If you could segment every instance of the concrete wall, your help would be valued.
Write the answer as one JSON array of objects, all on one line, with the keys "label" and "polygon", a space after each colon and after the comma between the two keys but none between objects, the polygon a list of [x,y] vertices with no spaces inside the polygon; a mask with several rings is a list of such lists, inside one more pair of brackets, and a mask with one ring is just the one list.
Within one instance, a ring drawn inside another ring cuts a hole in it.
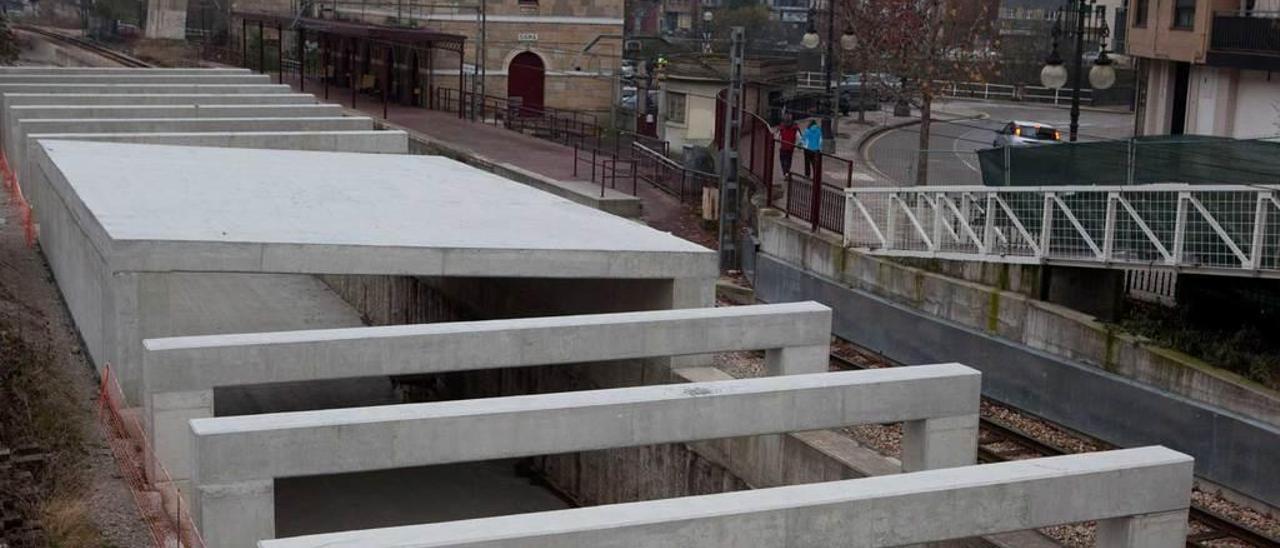
[{"label": "concrete wall", "polygon": [[187,18],[187,0],[147,0],[147,11],[145,37],[153,39],[160,39],[181,40],[185,39]]},{"label": "concrete wall", "polygon": [[761,215],[762,245],[756,284],[758,298],[772,302],[813,299],[833,307],[836,334],[903,363],[920,363],[940,359],[960,359],[986,372],[984,390],[991,397],[1121,446],[1159,443],[1197,456],[1197,470],[1206,479],[1273,505],[1280,501],[1280,486],[1269,480],[1268,463],[1280,459],[1280,428],[1265,421],[1275,420],[1275,400],[1267,391],[1184,356],[1117,333],[1085,315],[1008,292],[953,279],[845,250],[837,239],[814,234],[773,214]]},{"label": "concrete wall", "polygon": [[574,451],[829,428],[843,425],[903,421],[939,424],[921,429],[923,437],[903,440],[929,450],[928,469],[972,464],[976,448],[979,376],[964,366],[952,364],[678,385],[648,386],[610,390],[300,413],[191,420],[195,456],[193,506],[210,546],[237,546],[273,535],[272,516],[260,512],[270,498],[269,479],[276,478],[525,456]]},{"label": "concrete wall", "polygon": [[1180,546],[1185,540],[1191,484],[1191,458],[1160,447],[1137,449],[1009,462],[984,466],[922,472],[902,476],[862,479],[622,505],[585,508],[424,525],[348,532],[260,542],[260,548],[294,548],[331,546],[470,547],[697,547],[904,546],[1099,519],[1097,546],[1110,547]]}]

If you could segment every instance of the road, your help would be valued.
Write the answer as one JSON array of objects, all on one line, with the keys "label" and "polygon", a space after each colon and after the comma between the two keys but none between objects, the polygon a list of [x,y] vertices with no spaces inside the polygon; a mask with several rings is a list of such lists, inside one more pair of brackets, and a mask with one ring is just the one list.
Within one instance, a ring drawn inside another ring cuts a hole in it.
[{"label": "road", "polygon": [[[1042,122],[1061,128],[1065,139],[1069,122],[1069,109],[1050,106],[987,102],[964,101],[953,103],[967,110],[974,110],[987,114],[987,119],[965,120],[933,124],[929,148],[926,152],[929,156],[929,185],[956,185],[981,184],[981,175],[976,151],[991,147],[997,130],[1011,120],[1021,120]],[[919,125],[912,125],[881,134],[870,143],[868,153],[871,164],[890,179],[905,184],[912,184],[916,178],[916,160],[918,152]],[[1126,138],[1132,136],[1134,117],[1132,113],[1086,110],[1081,113],[1080,140],[1098,140]],[[942,101],[936,108],[945,112],[948,104]]]}]

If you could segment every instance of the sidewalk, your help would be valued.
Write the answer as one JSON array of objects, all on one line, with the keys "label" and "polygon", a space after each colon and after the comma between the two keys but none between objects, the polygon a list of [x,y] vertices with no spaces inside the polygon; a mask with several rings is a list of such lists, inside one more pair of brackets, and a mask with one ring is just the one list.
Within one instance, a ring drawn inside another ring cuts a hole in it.
[{"label": "sidewalk", "polygon": [[[574,148],[494,126],[459,118],[457,113],[393,104],[388,104],[386,121],[417,135],[420,140],[437,143],[482,159],[505,164],[583,189],[598,192],[600,184],[590,182],[589,174],[574,175]],[[641,182],[635,190],[643,206],[641,220],[656,229],[668,232],[712,249],[716,247],[716,235],[703,228],[697,213],[660,189]],[[383,108],[381,99],[362,94],[357,100],[355,111],[382,120]],[[349,89],[330,86],[328,102],[349,105],[351,95]],[[323,99],[323,87],[317,82],[308,79],[305,91]],[[623,193],[630,195],[630,182],[619,181],[617,190],[607,190],[609,194]],[[286,83],[298,88],[298,80],[286,78]],[[585,163],[581,168],[590,169]]]}]

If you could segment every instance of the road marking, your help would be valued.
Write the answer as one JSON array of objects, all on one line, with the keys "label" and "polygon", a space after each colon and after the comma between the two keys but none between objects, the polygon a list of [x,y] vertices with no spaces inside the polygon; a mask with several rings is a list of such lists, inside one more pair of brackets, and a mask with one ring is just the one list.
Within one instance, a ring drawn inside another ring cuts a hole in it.
[{"label": "road marking", "polygon": [[961,142],[971,133],[978,131],[989,131],[991,130],[980,129],[973,129],[961,134],[959,137],[954,138],[952,148],[953,152],[963,164],[974,172],[981,173],[980,169],[966,158],[965,154],[974,154],[976,157],[976,151],[971,151],[967,153],[962,153],[958,148]]}]

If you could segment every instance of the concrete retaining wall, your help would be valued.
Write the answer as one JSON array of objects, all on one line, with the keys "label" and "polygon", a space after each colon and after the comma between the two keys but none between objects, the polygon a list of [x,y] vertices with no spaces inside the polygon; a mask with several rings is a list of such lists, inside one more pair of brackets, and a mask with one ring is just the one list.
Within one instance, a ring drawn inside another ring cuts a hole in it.
[{"label": "concrete retaining wall", "polygon": [[1186,355],[1157,346],[1137,336],[1122,333],[1092,317],[1066,307],[1036,300],[1014,291],[1002,291],[995,287],[961,280],[844,249],[835,235],[817,234],[773,215],[761,218],[761,251],[789,264],[969,328],[980,330],[1066,359],[1094,366],[1250,418],[1280,427],[1280,393]]},{"label": "concrete retaining wall", "polygon": [[[1012,339],[1009,333],[1037,333],[1047,336],[1036,318],[1053,317],[1071,318],[1070,312],[1052,305],[1030,301],[1017,295],[844,251],[837,240],[812,233],[773,214],[761,216],[762,246],[756,280],[757,296],[767,302],[814,299],[835,309],[834,333],[903,363],[920,363],[942,359],[957,359],[984,371],[984,394],[1120,446],[1159,444],[1196,456],[1197,472],[1207,480],[1272,505],[1280,504],[1280,481],[1275,481],[1271,463],[1280,461],[1280,428],[1226,408],[1232,386],[1220,383],[1222,406],[1210,406],[1160,387],[1123,376],[1114,365],[1106,368],[1072,360]],[[1053,335],[1069,339],[1086,328],[1063,328]],[[1118,357],[1116,349],[1124,343],[1118,337],[1110,343],[1096,337]],[[1133,345],[1145,353],[1146,346]]]}]

